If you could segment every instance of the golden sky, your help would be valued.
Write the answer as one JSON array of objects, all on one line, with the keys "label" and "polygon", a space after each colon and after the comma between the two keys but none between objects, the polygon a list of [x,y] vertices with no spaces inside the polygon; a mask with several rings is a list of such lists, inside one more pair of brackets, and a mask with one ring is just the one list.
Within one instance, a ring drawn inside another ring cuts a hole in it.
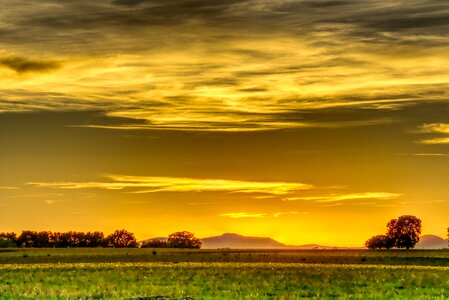
[{"label": "golden sky", "polygon": [[388,220],[403,214],[415,214],[423,220],[424,232],[443,236],[448,225],[449,179],[449,4],[435,0],[382,1],[330,0],[112,0],[37,1],[9,0],[2,4],[0,16],[0,209],[1,230],[101,230],[108,232],[118,228],[128,228],[140,238],[164,236],[174,231],[189,230],[202,237],[228,232],[271,237],[288,244],[320,243],[328,245],[359,246],[372,235],[383,233]]}]

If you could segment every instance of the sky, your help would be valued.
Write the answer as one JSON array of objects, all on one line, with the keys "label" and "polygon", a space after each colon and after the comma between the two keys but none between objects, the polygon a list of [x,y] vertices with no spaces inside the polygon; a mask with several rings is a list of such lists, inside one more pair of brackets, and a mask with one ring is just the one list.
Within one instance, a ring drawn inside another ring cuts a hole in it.
[{"label": "sky", "polygon": [[140,240],[187,229],[202,238],[229,232],[255,236],[269,236],[287,244],[315,243],[342,246],[360,246],[372,235],[385,233],[388,220],[406,214],[416,215],[423,220],[423,233],[444,236],[449,225],[449,58],[449,3],[436,0],[222,0],[101,0],[43,1],[3,0],[0,16],[0,231],[19,231],[23,229],[44,230],[100,230],[107,233],[123,228],[133,231]]}]

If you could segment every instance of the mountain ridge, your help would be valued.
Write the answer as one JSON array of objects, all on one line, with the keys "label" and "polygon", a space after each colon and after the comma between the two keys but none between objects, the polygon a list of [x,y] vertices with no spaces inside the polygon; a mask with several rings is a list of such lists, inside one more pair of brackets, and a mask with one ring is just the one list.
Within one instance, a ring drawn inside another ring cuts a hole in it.
[{"label": "mountain ridge", "polygon": [[[313,243],[300,245],[288,245],[275,240],[275,239],[268,237],[249,236],[233,233],[224,233],[221,235],[202,238],[201,240],[203,244],[203,249],[221,249],[225,248],[236,249],[339,249],[358,248],[356,247],[350,247],[328,246]],[[415,249],[439,249],[448,248],[448,240],[442,238],[435,235],[423,235],[415,247]],[[167,237],[157,237],[152,239],[156,239],[166,241]],[[140,242],[141,243],[151,239],[147,239]]]},{"label": "mountain ridge", "polygon": [[420,241],[416,244],[415,249],[447,249],[448,247],[448,240],[435,235],[424,235],[420,237]]}]

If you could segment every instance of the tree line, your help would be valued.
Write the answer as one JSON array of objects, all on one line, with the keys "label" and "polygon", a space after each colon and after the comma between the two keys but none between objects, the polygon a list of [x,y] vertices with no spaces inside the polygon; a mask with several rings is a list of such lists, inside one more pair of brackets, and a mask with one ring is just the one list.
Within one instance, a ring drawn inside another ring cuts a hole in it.
[{"label": "tree line", "polygon": [[114,248],[146,248],[150,247],[159,248],[201,248],[202,244],[200,240],[193,235],[195,234],[185,231],[172,233],[166,240],[158,239],[154,239],[138,243],[133,233],[124,229],[117,230],[107,236],[102,232],[97,231],[93,232],[79,232],[73,231],[63,232],[37,231],[25,230],[19,235],[13,232],[6,232],[0,233],[0,247],[4,248],[8,247],[29,248],[93,248],[97,247]]}]

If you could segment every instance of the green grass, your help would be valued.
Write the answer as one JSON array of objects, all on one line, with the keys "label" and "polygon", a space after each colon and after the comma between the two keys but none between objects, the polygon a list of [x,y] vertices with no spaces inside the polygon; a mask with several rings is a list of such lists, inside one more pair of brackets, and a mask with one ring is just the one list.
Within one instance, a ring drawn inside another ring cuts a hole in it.
[{"label": "green grass", "polygon": [[388,251],[340,250],[316,251],[221,251],[130,249],[39,249],[21,250],[10,252],[0,252],[0,299],[193,299],[449,299],[449,251]]},{"label": "green grass", "polygon": [[117,262],[261,262],[284,263],[309,263],[332,264],[368,264],[391,265],[417,265],[440,266],[449,266],[449,250],[400,250],[380,251],[356,250],[190,250],[168,249],[109,249],[96,248],[88,249],[7,249],[11,252],[0,252],[0,264],[31,263],[46,263]]}]

